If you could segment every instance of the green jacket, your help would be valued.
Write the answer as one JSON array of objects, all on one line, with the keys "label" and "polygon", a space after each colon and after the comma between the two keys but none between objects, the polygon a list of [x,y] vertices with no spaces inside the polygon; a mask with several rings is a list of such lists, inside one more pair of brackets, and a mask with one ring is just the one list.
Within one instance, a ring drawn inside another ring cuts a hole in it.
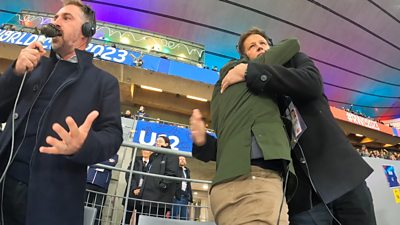
[{"label": "green jacket", "polygon": [[[253,133],[261,149],[266,160],[277,159],[283,159],[291,162],[290,151],[290,147],[286,132],[282,121],[280,117],[280,112],[276,102],[276,96],[268,95],[254,95],[248,89],[245,82],[238,83],[231,86],[222,94],[220,93],[222,80],[226,75],[228,71],[241,62],[246,62],[246,58],[239,60],[230,62],[221,69],[220,74],[220,78],[215,86],[211,102],[211,111],[213,127],[218,137],[217,146],[218,151],[216,156],[217,168],[216,175],[213,181],[214,184],[231,180],[239,176],[245,175],[250,173],[250,168],[251,134]],[[271,48],[264,54],[253,61],[271,65],[282,65],[291,59],[299,50],[299,44],[297,39],[288,39]]]}]

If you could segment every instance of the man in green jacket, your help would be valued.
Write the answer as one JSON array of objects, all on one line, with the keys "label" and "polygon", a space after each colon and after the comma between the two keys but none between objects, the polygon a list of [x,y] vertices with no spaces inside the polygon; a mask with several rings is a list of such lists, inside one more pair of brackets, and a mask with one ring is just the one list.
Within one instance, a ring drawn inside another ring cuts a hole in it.
[{"label": "man in green jacket", "polygon": [[213,126],[218,137],[218,141],[205,133],[205,128],[201,118],[201,112],[195,109],[191,118],[192,135],[194,143],[193,156],[204,161],[213,160],[217,162],[217,170],[211,191],[211,208],[217,224],[278,224],[288,224],[288,209],[285,201],[283,188],[284,178],[288,176],[290,164],[290,148],[288,139],[277,103],[277,96],[273,94],[256,95],[251,93],[243,82],[231,87],[222,94],[221,83],[228,71],[240,63],[249,60],[255,60],[261,63],[273,65],[283,65],[299,51],[299,45],[296,39],[288,39],[272,47],[265,33],[254,30],[241,36],[241,41],[245,50],[241,60],[229,63],[220,71],[220,80],[216,83],[211,103],[211,110]]}]

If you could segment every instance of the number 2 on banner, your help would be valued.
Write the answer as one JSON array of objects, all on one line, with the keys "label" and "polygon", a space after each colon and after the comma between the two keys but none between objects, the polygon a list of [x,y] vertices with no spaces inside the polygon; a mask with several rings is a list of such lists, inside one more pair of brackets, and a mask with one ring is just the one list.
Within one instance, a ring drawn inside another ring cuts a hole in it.
[{"label": "number 2 on banner", "polygon": [[118,51],[118,55],[117,56],[119,57],[114,57],[112,60],[119,63],[123,63],[126,59],[127,54],[128,56],[128,51],[119,49]]},{"label": "number 2 on banner", "polygon": [[175,149],[180,150],[176,147],[179,143],[180,142],[178,137],[176,136],[169,136],[169,138],[171,142],[170,147],[171,145],[171,149]]},{"label": "number 2 on banner", "polygon": [[102,54],[100,58],[102,58],[102,59],[111,61],[113,59],[108,55],[111,55],[115,53],[116,51],[116,49],[112,47],[106,47],[104,54]]}]

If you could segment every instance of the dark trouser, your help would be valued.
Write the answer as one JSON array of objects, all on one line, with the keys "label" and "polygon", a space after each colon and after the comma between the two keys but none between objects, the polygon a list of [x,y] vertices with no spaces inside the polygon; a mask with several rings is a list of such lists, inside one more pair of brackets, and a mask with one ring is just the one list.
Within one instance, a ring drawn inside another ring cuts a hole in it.
[{"label": "dark trouser", "polygon": [[90,190],[98,192],[101,192],[101,194],[88,191],[86,191],[85,201],[86,200],[87,201],[87,205],[90,207],[94,207],[97,209],[96,218],[94,225],[100,225],[101,217],[102,214],[101,214],[105,201],[105,195],[107,192],[104,188],[96,186],[96,185],[87,184],[87,189]]},{"label": "dark trouser", "polygon": [[130,222],[132,215],[133,214],[135,209],[136,209],[136,224],[138,224],[139,211],[141,208],[142,207],[140,202],[136,202],[135,206],[134,207],[129,205],[128,204],[127,211],[125,213],[125,224],[130,224]]},{"label": "dark trouser", "polygon": [[[1,187],[4,187],[4,191],[2,191],[3,197],[0,193],[0,203],[2,202],[3,215],[4,221],[4,225],[24,225],[25,223],[27,202],[27,194],[28,188],[26,184],[22,182],[8,176],[4,181],[4,186],[1,183]],[[2,223],[0,218],[0,224]]]},{"label": "dark trouser", "polygon": [[[376,221],[374,209],[372,196],[369,188],[367,187],[366,182],[364,182],[351,191],[345,194],[332,202],[332,209],[335,217],[340,221],[341,225],[376,225]],[[336,225],[339,223],[332,223]]]},{"label": "dark trouser", "polygon": [[310,210],[306,211],[293,215],[289,217],[290,225],[332,225],[332,217],[326,207],[323,203],[319,203],[321,204],[316,205],[312,208]]},{"label": "dark trouser", "polygon": [[322,203],[315,206],[310,210],[290,216],[290,225],[364,225],[376,225],[376,222],[371,193],[365,182],[359,185],[359,186],[330,203],[329,207],[335,217],[340,223],[333,219],[326,206]]},{"label": "dark trouser", "polygon": [[[172,215],[173,213],[172,218],[175,219],[184,220],[188,220],[188,206],[189,202],[188,198],[184,195],[181,195],[180,200],[177,200],[175,197],[173,203],[176,204],[181,204],[179,205],[175,205],[173,206]],[[181,206],[184,205],[186,206]]]}]

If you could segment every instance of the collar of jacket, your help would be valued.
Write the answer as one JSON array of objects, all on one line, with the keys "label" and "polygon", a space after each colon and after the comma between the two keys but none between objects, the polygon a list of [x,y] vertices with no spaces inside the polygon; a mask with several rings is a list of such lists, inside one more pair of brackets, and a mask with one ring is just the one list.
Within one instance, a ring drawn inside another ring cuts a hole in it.
[{"label": "collar of jacket", "polygon": [[[84,68],[93,64],[93,54],[88,52],[84,50],[75,49],[75,54],[77,59],[78,67],[79,72],[83,71]],[[57,53],[52,49],[51,48],[50,57],[50,58],[54,60],[58,60]],[[66,61],[68,61],[67,59]]]}]

